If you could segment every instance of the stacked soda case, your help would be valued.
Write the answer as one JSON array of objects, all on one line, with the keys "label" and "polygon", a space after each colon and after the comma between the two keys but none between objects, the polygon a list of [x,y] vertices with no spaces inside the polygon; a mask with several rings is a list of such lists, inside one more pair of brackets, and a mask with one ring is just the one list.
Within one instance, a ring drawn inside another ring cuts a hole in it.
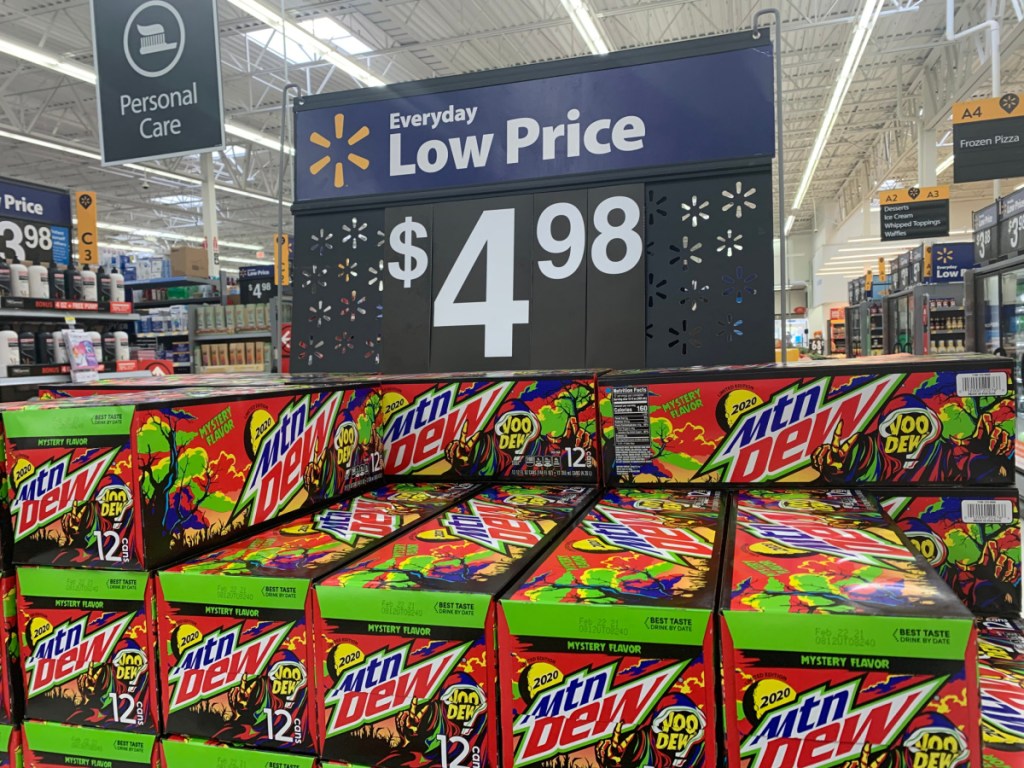
[{"label": "stacked soda case", "polygon": [[780,767],[957,765],[981,768],[980,710],[974,618],[896,526],[878,508],[873,499],[853,491],[743,490],[733,496],[721,598],[721,657],[726,765],[744,768]]},{"label": "stacked soda case", "polygon": [[647,489],[622,489],[608,493],[562,536],[500,601],[498,680],[501,696],[502,766],[671,766],[682,768],[716,765],[715,606],[725,513],[722,495],[715,491]]},{"label": "stacked soda case", "polygon": [[315,702],[321,659],[315,652],[315,625],[312,583],[362,556],[370,549],[471,494],[474,486],[455,484],[409,486],[404,484],[389,486],[319,510],[163,570],[158,574],[157,631],[161,653],[159,672],[165,733],[265,749],[314,754],[318,732]]},{"label": "stacked soda case", "polygon": [[1017,768],[1024,764],[1024,623],[1018,618],[999,616],[978,619],[982,735],[984,743],[985,768]]}]

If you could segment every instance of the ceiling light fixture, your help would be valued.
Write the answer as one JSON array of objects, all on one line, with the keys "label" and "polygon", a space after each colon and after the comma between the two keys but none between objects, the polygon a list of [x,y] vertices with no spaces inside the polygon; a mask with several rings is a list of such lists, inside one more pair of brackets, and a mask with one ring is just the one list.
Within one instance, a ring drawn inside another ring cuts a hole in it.
[{"label": "ceiling light fixture", "polygon": [[[151,237],[197,243],[202,243],[205,239],[201,236],[122,225],[101,222],[97,225],[98,229],[137,235],[143,237]],[[259,251],[264,250],[263,246],[223,240],[219,242],[220,246],[228,248],[236,248],[242,250]]]},{"label": "ceiling light fixture", "polygon": [[611,50],[609,43],[602,33],[600,28],[585,0],[560,0],[577,30],[593,54],[600,55],[608,54]]},{"label": "ceiling light fixture", "polygon": [[793,210],[797,211],[801,207],[808,192],[815,172],[856,72],[880,13],[884,0],[866,0],[854,30],[850,46],[842,66],[809,158],[794,199]]},{"label": "ceiling light fixture", "polygon": [[[229,134],[273,150],[281,150],[280,140],[276,140],[260,132],[247,128],[243,126],[226,122],[225,127],[225,131]],[[284,148],[285,154],[294,155],[294,148],[286,144]]]},{"label": "ceiling light fixture", "polygon": [[785,223],[784,231],[785,235],[789,235],[795,223],[795,215],[790,214],[787,219]]},{"label": "ceiling light fixture", "polygon": [[381,86],[387,83],[361,65],[345,56],[332,45],[321,40],[292,21],[282,16],[278,11],[267,6],[257,0],[229,0],[233,5],[281,34],[308,52],[315,53],[324,60],[352,77],[359,82],[367,86]]},{"label": "ceiling light fixture", "polygon": [[936,168],[936,174],[940,175],[950,167],[953,165],[955,159],[955,155],[951,154],[939,164]]}]

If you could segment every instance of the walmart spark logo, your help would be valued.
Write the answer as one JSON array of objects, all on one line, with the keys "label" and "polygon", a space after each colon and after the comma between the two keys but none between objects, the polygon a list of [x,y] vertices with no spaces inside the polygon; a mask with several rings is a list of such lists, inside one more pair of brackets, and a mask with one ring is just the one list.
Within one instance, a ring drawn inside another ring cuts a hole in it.
[{"label": "walmart spark logo", "polygon": [[[339,113],[334,116],[334,137],[336,141],[345,141],[348,147],[353,147],[365,138],[370,135],[370,129],[365,125],[361,127],[345,140],[344,114]],[[308,139],[311,143],[329,151],[310,166],[310,173],[315,176],[325,169],[332,161],[332,140],[325,137],[318,132],[313,132]],[[334,161],[334,173],[333,186],[338,190],[346,185],[344,163],[341,159]],[[370,165],[369,159],[350,150],[344,159],[361,170],[366,170]]]},{"label": "walmart spark logo", "polygon": [[935,257],[939,263],[946,265],[950,264],[953,260],[954,255],[952,249],[948,248],[939,248],[935,250]]}]

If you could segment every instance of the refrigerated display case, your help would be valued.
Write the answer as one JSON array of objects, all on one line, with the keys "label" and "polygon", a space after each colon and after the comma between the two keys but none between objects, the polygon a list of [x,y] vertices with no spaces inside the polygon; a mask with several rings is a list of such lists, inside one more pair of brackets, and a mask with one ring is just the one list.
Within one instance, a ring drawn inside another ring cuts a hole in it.
[{"label": "refrigerated display case", "polygon": [[832,355],[840,355],[847,354],[846,312],[846,308],[832,308],[830,311],[830,318],[827,328],[828,336],[827,345],[828,353]]},{"label": "refrigerated display case", "polygon": [[861,342],[862,354],[873,356],[885,354],[885,334],[886,320],[883,308],[883,299],[879,298],[866,301],[859,305],[861,332]]},{"label": "refrigerated display case", "polygon": [[966,351],[966,327],[964,311],[964,283],[944,283],[919,285],[884,298],[886,319],[885,332],[885,349],[890,353],[907,353],[916,355],[957,353]]},{"label": "refrigerated display case", "polygon": [[978,268],[973,275],[974,291],[968,295],[967,312],[973,316],[975,350],[1009,356],[1014,360],[1015,383],[1017,395],[1017,415],[1016,465],[1019,473],[1024,473],[1024,391],[1021,367],[1024,356],[1024,255],[1010,260]]},{"label": "refrigerated display case", "polygon": [[858,357],[862,355],[862,342],[860,316],[860,310],[859,305],[847,306],[844,311],[846,332],[845,343],[845,353],[848,358]]}]

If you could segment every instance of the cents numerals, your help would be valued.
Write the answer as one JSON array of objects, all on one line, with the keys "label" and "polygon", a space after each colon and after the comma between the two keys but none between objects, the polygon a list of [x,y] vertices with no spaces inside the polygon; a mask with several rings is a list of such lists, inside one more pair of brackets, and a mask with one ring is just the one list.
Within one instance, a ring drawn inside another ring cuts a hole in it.
[{"label": "cents numerals", "polygon": [[[484,357],[512,357],[514,326],[530,323],[530,300],[515,298],[513,291],[516,253],[516,208],[500,208],[482,211],[434,299],[433,320],[434,327],[482,327],[484,331]],[[643,239],[636,229],[641,217],[640,205],[630,196],[609,196],[594,207],[593,219],[588,225],[585,212],[570,202],[556,202],[543,209],[536,218],[535,237],[541,249],[554,258],[538,260],[537,267],[542,275],[552,280],[563,280],[577,273],[588,256],[596,270],[609,275],[623,275],[638,265],[643,256]],[[388,273],[406,289],[428,272],[427,251],[417,242],[428,237],[427,229],[410,215],[392,228],[388,238],[389,246],[399,258],[388,262]],[[480,301],[459,301],[458,297],[481,258],[486,272],[484,299]],[[589,233],[594,235],[588,250]]]}]

